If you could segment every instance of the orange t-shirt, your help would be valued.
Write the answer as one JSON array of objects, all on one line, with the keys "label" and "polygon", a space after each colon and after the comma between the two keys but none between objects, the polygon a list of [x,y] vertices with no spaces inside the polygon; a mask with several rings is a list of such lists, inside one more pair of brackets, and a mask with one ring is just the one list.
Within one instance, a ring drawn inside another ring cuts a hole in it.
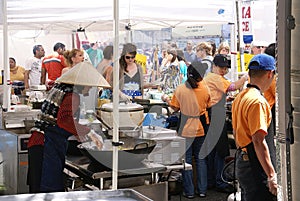
[{"label": "orange t-shirt", "polygon": [[[180,109],[181,113],[185,115],[190,116],[196,117],[205,114],[207,115],[206,109],[210,104],[210,95],[207,87],[205,83],[201,81],[196,89],[187,88],[185,84],[182,84],[177,87],[172,98],[170,105]],[[183,128],[182,136],[187,137],[191,137],[204,136],[204,130],[199,118],[189,118]]]},{"label": "orange t-shirt", "polygon": [[238,95],[233,102],[232,107],[232,123],[233,129],[235,133],[235,138],[236,142],[239,147],[244,147],[249,144],[252,140],[252,136],[258,131],[262,131],[267,135],[267,130],[269,125],[271,121],[272,116],[270,107],[268,103],[264,97],[260,92],[260,91],[254,88],[247,88],[238,94]]},{"label": "orange t-shirt", "polygon": [[211,98],[211,102],[212,106],[219,102],[221,99],[224,93],[226,93],[229,86],[230,86],[231,82],[227,80],[222,76],[215,73],[208,73],[206,77],[204,77],[204,81],[207,85],[209,89],[209,91]]},{"label": "orange t-shirt", "polygon": [[275,76],[269,88],[264,92],[264,96],[268,102],[271,108],[273,107],[275,103],[275,99],[276,95],[275,96],[276,90],[276,79]]}]

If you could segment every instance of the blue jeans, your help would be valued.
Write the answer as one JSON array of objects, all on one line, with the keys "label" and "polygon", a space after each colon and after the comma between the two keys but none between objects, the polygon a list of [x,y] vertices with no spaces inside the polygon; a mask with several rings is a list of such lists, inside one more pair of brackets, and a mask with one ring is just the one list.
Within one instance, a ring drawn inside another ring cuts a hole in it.
[{"label": "blue jeans", "polygon": [[[186,151],[185,158],[186,156],[186,161],[188,164],[192,164],[192,157],[194,156],[196,168],[197,178],[197,187],[198,193],[202,193],[206,194],[207,188],[207,163],[206,158],[204,159],[199,159],[199,153],[205,138],[203,135],[202,137],[190,138],[186,138]],[[191,170],[184,170],[182,176],[183,174],[183,181],[184,191],[186,195],[193,195],[195,194],[195,190],[193,182],[193,171]]]},{"label": "blue jeans", "polygon": [[225,161],[224,157],[221,157],[219,153],[215,150],[217,149],[215,147],[208,156],[208,185],[212,187],[215,186],[218,188],[224,188],[229,185],[223,181],[221,176],[224,166]]},{"label": "blue jeans", "polygon": [[48,127],[45,131],[44,135],[45,135],[44,151],[43,158],[43,163],[41,179],[41,184],[40,188],[41,192],[55,192],[64,191],[64,186],[65,188],[64,181],[63,171],[65,164],[65,159],[67,148],[67,138],[72,135],[66,131],[58,126]]}]

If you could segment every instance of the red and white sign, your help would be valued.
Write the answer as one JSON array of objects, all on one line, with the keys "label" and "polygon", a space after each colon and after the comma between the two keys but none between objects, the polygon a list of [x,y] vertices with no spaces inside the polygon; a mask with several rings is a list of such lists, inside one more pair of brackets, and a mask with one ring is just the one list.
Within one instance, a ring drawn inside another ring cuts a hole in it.
[{"label": "red and white sign", "polygon": [[242,29],[243,35],[252,35],[252,14],[251,5],[251,1],[243,1],[241,5],[241,13]]}]

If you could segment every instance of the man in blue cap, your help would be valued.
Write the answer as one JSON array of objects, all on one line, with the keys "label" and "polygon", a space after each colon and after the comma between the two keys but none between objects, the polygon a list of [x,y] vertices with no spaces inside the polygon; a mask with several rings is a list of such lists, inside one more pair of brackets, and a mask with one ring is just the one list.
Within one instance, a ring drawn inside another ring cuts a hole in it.
[{"label": "man in blue cap", "polygon": [[264,54],[254,55],[248,66],[249,72],[250,82],[247,86],[247,89],[243,90],[235,99],[232,105],[232,122],[236,143],[238,147],[236,159],[236,174],[242,190],[242,200],[249,201],[270,201],[277,200],[277,178],[275,170],[271,162],[269,151],[264,137],[268,134],[267,130],[272,118],[270,106],[264,97],[263,92],[268,89],[272,82],[275,72],[275,59],[271,56]]}]

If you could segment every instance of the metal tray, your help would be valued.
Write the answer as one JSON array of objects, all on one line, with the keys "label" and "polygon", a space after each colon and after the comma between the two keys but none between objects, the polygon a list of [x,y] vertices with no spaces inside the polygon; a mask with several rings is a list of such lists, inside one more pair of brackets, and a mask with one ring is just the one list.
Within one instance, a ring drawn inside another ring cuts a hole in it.
[{"label": "metal tray", "polygon": [[169,129],[157,126],[143,126],[143,129],[142,138],[148,139],[157,138],[162,138],[175,137],[177,136],[177,132],[174,130]]},{"label": "metal tray", "polygon": [[78,200],[83,201],[152,201],[152,200],[134,190],[130,189],[122,189],[118,190],[114,190],[92,191],[80,191],[66,192],[48,193],[28,194],[24,194],[4,196],[0,196],[0,200],[7,201],[29,201],[27,200],[34,201],[74,201]]}]

